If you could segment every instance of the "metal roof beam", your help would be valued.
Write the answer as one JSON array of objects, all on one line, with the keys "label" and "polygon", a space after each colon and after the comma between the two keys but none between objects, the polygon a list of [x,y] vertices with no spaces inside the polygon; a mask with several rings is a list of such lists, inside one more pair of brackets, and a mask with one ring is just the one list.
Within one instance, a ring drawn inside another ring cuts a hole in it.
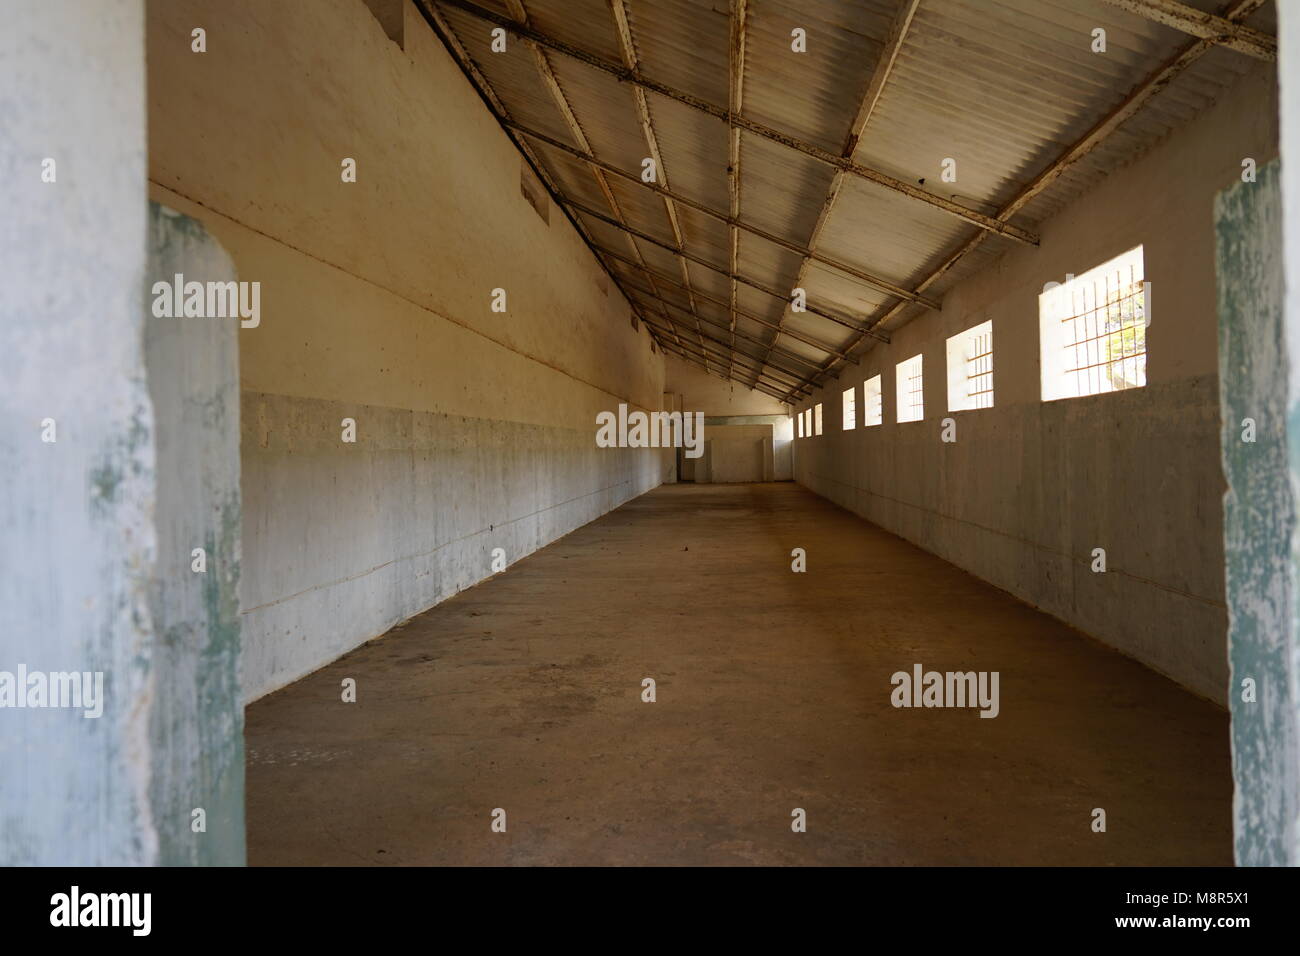
[{"label": "metal roof beam", "polygon": [[[728,122],[729,159],[728,168],[729,215],[733,221],[739,218],[741,194],[741,130],[735,125],[734,117],[739,115],[742,109],[746,32],[747,0],[730,0],[729,19]],[[739,230],[733,223],[729,228],[729,269],[734,274],[738,272]],[[729,321],[734,346],[738,292],[738,282],[733,277],[729,281],[730,302]]]},{"label": "metal roof beam", "polygon": [[[777,366],[772,366],[770,371],[763,374],[771,379],[773,384],[779,385],[784,388],[801,388],[800,374],[786,371]],[[706,335],[702,348],[718,354],[724,358],[728,356],[728,346],[726,341]],[[742,352],[736,351],[737,363],[744,364],[742,360],[754,361],[754,357]],[[721,346],[721,349],[710,349],[710,343]],[[683,343],[683,347],[694,348],[694,344]],[[667,320],[671,323],[676,321],[670,318]]]},{"label": "metal roof beam", "polygon": [[[442,43],[490,112],[502,127],[503,131],[547,190],[551,199],[572,226],[640,320],[645,321],[624,286],[619,275],[602,257],[601,250],[584,224],[562,203],[560,190],[522,136],[518,135],[507,126],[508,112],[490,84],[458,41],[454,33],[438,11],[430,6],[427,2],[416,2],[416,7],[432,31]],[[663,343],[654,331],[650,331],[651,340],[663,348]]]},{"label": "metal roof beam", "polygon": [[[801,388],[801,380],[798,373],[788,372],[773,364],[771,371],[763,372],[764,376],[772,380],[772,383],[784,388]],[[729,346],[726,341],[706,335],[703,348],[721,356],[727,359]],[[746,353],[735,351],[737,363],[751,370],[754,366],[746,366],[742,360],[754,360]],[[723,348],[709,350],[709,342]],[[670,323],[676,321],[669,318]]]},{"label": "metal roof beam", "polygon": [[[812,368],[819,372],[823,365],[813,360],[804,358],[797,352],[793,352],[786,349],[780,349],[776,354],[799,364],[806,368]],[[772,367],[788,373],[797,381],[802,381],[807,374],[796,369],[786,367],[778,363],[772,363]],[[736,328],[736,336],[759,347],[766,345],[762,340],[749,335]],[[724,332],[728,332],[727,324],[702,317],[704,323]],[[665,299],[660,299],[664,306],[680,312],[690,313],[685,307]],[[655,295],[649,291],[637,286],[632,286],[633,290],[644,295]],[[705,337],[721,345],[729,345],[720,338],[711,338],[706,331]],[[749,352],[740,352],[742,356]],[[734,350],[736,346],[728,346]]]},{"label": "metal roof beam", "polygon": [[[779,382],[774,384],[762,378],[756,383],[751,383],[727,372],[718,358],[719,353],[711,349],[706,355],[718,366],[714,370],[719,375],[745,388],[760,390],[783,402],[787,402],[786,395],[790,390],[788,386]],[[678,354],[685,356],[702,356],[699,351],[694,345],[685,345],[682,350],[678,350]],[[797,401],[808,395],[803,389],[796,389],[794,393]],[[742,365],[738,367],[747,372],[748,368]]]},{"label": "metal roof beam", "polygon": [[779,389],[773,389],[764,385],[756,387],[727,375],[726,373],[709,368],[701,362],[684,352],[680,351],[675,348],[665,347],[664,350],[722,379],[747,389],[759,391],[771,397],[784,404],[788,404]]},{"label": "metal roof beam", "polygon": [[[1184,46],[1130,91],[1122,102],[1084,134],[995,214],[998,219],[1010,218],[1032,199],[1054,182],[1071,166],[1095,150],[1103,140],[1134,115],[1153,97],[1167,87],[1170,82],[1213,48],[1212,40],[1196,40]],[[1261,6],[1262,0],[1235,0],[1223,10],[1223,17],[1231,23],[1243,19]]]},{"label": "metal roof beam", "polygon": [[903,0],[891,24],[891,28],[871,76],[842,151],[844,158],[853,158],[862,135],[869,122],[896,62],[919,5],[919,0]]},{"label": "metal roof beam", "polygon": [[[1200,39],[1188,43],[1132,89],[1120,104],[1100,120],[1052,162],[995,214],[1000,219],[1012,216],[1059,178],[1072,166],[1095,150],[1106,138],[1158,93],[1214,46],[1214,40]],[[917,292],[924,292],[982,242],[987,233],[979,232],[967,239],[915,288]],[[1233,0],[1221,10],[1221,17],[1230,22],[1239,22],[1249,16],[1262,4],[1262,0]],[[895,304],[869,326],[874,330],[881,331],[907,307],[904,301]],[[824,371],[809,381],[827,376],[841,359],[837,357],[829,360]],[[860,334],[843,350],[849,354],[864,340]]]},{"label": "metal roof beam", "polygon": [[[684,306],[666,299],[658,300],[667,307],[700,319],[705,324],[717,329],[734,333],[738,337],[759,347],[765,347],[767,343],[738,329],[732,331],[726,322],[715,321],[691,312]],[[775,353],[817,371],[821,371],[821,364],[778,346]],[[639,293],[657,298],[656,294],[633,284],[628,287]],[[806,373],[783,369],[795,375],[797,380]],[[715,339],[720,344],[728,344]],[[779,364],[774,368],[783,368]]]},{"label": "metal roof beam", "polygon": [[[768,374],[764,377],[770,379],[767,385],[796,394],[808,390],[806,386],[796,384],[792,386],[775,375]],[[681,347],[686,350],[708,357],[719,357],[726,358],[729,353],[715,349],[709,349],[706,341],[703,352],[698,351],[693,344],[683,343]],[[739,360],[743,358],[749,358],[743,353],[736,353],[737,363],[748,372],[752,368]],[[753,387],[740,379],[731,379],[747,387]]]},{"label": "metal roof beam", "polygon": [[[679,252],[689,260],[728,278],[734,278],[740,283],[751,287],[782,301],[788,301],[788,297],[776,290],[743,276],[734,273],[693,254],[673,249],[668,243],[635,229],[581,203],[566,197],[563,202],[572,208],[642,240],[675,253]],[[867,327],[861,324],[814,307],[807,304],[806,309],[808,313],[820,316],[864,335],[879,336]]]},{"label": "metal roof beam", "polygon": [[645,76],[639,69],[633,70],[621,64],[614,63],[466,0],[435,0],[438,4],[453,8],[481,20],[497,25],[518,37],[535,43],[610,74],[621,80],[676,101],[741,129],[805,154],[824,163],[962,219],[983,229],[1025,244],[1038,245],[1038,236],[1030,231],[1004,222],[871,168],[863,166],[823,148],[771,128]]},{"label": "metal roof beam", "polygon": [[[798,362],[807,367],[820,371],[820,364],[785,349],[779,349],[777,354]],[[760,347],[764,347],[766,343],[737,329],[733,334]],[[772,367],[791,374],[795,381],[800,381],[805,372],[798,371],[773,363]],[[661,298],[663,304],[680,312],[684,312],[693,317],[696,316],[683,306]],[[704,323],[724,331],[730,331],[727,323],[717,322],[699,316]],[[654,293],[632,285],[632,290],[654,297]],[[729,345],[725,341],[713,337],[705,333],[705,337],[721,345]],[[734,348],[734,344],[727,347]]]},{"label": "metal roof beam", "polygon": [[1227,18],[1203,11],[1176,0],[1104,0],[1109,4],[1154,22],[1160,23],[1196,37],[1261,60],[1277,61],[1277,42],[1276,38]]},{"label": "metal roof beam", "polygon": [[596,165],[605,171],[651,190],[714,219],[760,238],[859,280],[891,295],[920,303],[933,310],[940,310],[940,303],[876,276],[816,252],[810,248],[786,239],[655,183],[645,183],[639,175],[620,168],[513,120],[507,120],[506,125],[511,129],[585,162]]},{"label": "metal roof beam", "polygon": [[[788,328],[778,328],[777,324],[738,307],[737,314],[761,325],[776,330],[781,334],[828,354],[838,356],[856,364],[856,360],[852,359],[836,347],[825,342]],[[601,254],[619,261],[639,270],[652,273],[668,286],[685,291],[683,287],[670,277],[648,267],[643,267],[630,258],[601,246],[596,246]],[[697,299],[717,305],[725,309],[729,306],[726,300],[711,295],[700,290],[695,291]]]},{"label": "metal roof beam", "polygon": [[[858,145],[892,71],[919,4],[919,0],[903,0],[892,23],[890,32],[878,58],[841,152],[842,157],[853,159]],[[807,243],[808,253],[800,264],[795,283],[796,288],[803,286],[809,265],[842,187],[846,176],[843,170],[836,170]],[[898,297],[913,301],[922,301],[922,297],[911,291]]]},{"label": "metal roof beam", "polygon": [[[655,164],[657,176],[666,186],[668,182],[667,170],[662,157],[650,114],[644,90],[635,86],[633,90],[640,127],[651,157]],[[609,0],[620,48],[620,53],[627,68],[634,71],[639,67],[625,0]],[[666,214],[678,249],[684,247],[684,238],[673,198],[661,194]],[[688,266],[685,258],[678,255],[678,262],[683,283],[691,299],[692,312],[695,308]],[[593,152],[588,145],[586,152]]]},{"label": "metal roof beam", "polygon": [[[532,54],[540,77],[571,135],[582,147],[585,152],[592,153],[592,149],[540,44],[532,40],[524,40]],[[620,206],[603,172],[598,166],[590,165],[589,170],[617,221],[625,224],[625,218]],[[522,0],[504,0],[512,17],[519,23],[527,25],[529,21],[527,11]],[[633,237],[629,235],[628,242],[635,256],[641,259],[641,252]]]}]

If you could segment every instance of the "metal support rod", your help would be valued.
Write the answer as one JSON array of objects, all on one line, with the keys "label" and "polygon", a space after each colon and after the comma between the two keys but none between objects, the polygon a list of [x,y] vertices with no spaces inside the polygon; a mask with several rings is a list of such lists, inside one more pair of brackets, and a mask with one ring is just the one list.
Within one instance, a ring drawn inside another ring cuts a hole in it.
[{"label": "metal support rod", "polygon": [[687,197],[657,183],[645,183],[638,174],[627,171],[514,120],[506,120],[505,125],[531,139],[535,140],[628,181],[635,183],[679,204],[684,205],[716,220],[765,240],[863,282],[891,295],[917,302],[937,311],[942,307],[938,301],[922,296],[887,280],[816,252],[810,248],[781,237]]},{"label": "metal support rod", "polygon": [[590,53],[466,0],[437,0],[437,4],[452,8],[502,28],[522,39],[528,40],[614,76],[623,81],[678,102],[746,131],[800,152],[824,163],[962,219],[983,229],[1025,244],[1038,245],[1038,237],[1027,230],[1005,223],[876,170],[863,166],[823,148],[771,128],[645,76],[640,70],[633,70]]},{"label": "metal support rod", "polygon": [[[669,244],[650,235],[618,222],[617,220],[573,199],[565,198],[563,203],[612,227],[676,254],[680,254],[691,261],[729,278],[733,278],[741,283],[782,301],[788,301],[789,297],[772,288],[746,277],[735,274],[700,257],[682,250],[675,249]],[[869,327],[807,304],[805,308],[808,313],[817,315],[864,335],[873,335]]]},{"label": "metal support rod", "polygon": [[[847,355],[835,346],[786,327],[778,328],[777,324],[745,310],[737,308],[737,314],[766,327],[776,330],[781,334],[831,355],[837,356],[855,364],[856,360]],[[600,254],[622,262],[634,268],[652,275],[661,280],[663,284],[682,291],[686,291],[684,287],[674,281],[672,277],[646,266],[641,266],[633,259],[602,246],[595,246]],[[695,298],[724,308],[728,307],[728,301],[694,289]]]}]

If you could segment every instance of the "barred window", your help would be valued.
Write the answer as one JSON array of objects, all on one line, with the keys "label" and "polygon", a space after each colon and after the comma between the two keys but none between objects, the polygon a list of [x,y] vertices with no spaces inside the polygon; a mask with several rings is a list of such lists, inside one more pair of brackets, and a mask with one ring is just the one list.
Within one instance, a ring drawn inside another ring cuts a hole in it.
[{"label": "barred window", "polygon": [[947,342],[948,411],[988,408],[994,405],[992,320],[986,321],[949,338]]},{"label": "barred window", "polygon": [[918,354],[896,365],[896,387],[897,421],[901,423],[924,420],[923,366],[922,355]]},{"label": "barred window", "polygon": [[1062,284],[1049,283],[1039,298],[1042,363],[1042,397],[1044,401],[1106,393],[1146,385],[1146,332],[1150,319],[1150,284],[1144,281],[1143,246],[1139,246]]},{"label": "barred window", "polygon": [[875,426],[883,424],[883,399],[881,375],[877,374],[864,382],[863,389],[864,414],[865,426]]}]

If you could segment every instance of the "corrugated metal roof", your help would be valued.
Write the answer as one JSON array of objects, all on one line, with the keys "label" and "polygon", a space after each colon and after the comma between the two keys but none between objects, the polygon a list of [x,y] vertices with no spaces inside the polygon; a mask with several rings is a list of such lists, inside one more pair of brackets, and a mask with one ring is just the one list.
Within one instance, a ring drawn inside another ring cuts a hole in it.
[{"label": "corrugated metal roof", "polygon": [[[726,105],[728,94],[727,56],[729,32],[729,21],[726,0],[717,3],[706,0],[634,0],[627,4],[630,25],[641,68],[647,75],[710,102]],[[610,24],[612,19],[607,7],[602,20]],[[721,176],[725,187],[725,168]]]},{"label": "corrugated metal roof", "polygon": [[[562,195],[653,240],[634,237],[588,213],[574,213],[639,312],[663,327],[670,316],[682,343],[707,352],[710,369],[726,368],[717,351],[742,356],[731,375],[784,395],[793,369],[802,381],[813,377],[808,361],[829,365],[833,353],[810,342],[842,350],[904,300],[881,288],[747,231],[740,231],[737,274],[783,296],[800,281],[815,312],[793,313],[786,301],[739,283],[734,337],[731,332],[729,263],[728,209],[730,0],[623,0],[652,130],[663,161],[660,184],[715,215],[674,202],[682,239],[679,256],[664,196],[608,171],[602,174],[615,209],[589,163],[525,136],[525,141]],[[1157,69],[1196,39],[1098,0],[919,0],[852,161],[991,218]],[[906,0],[746,0],[742,118],[773,130],[782,143],[747,128],[740,134],[740,222],[906,290],[930,282],[924,294],[934,300],[1006,251],[1009,239],[990,234],[936,281],[933,272],[981,228],[926,201],[837,170],[808,152],[845,156],[850,130]],[[609,0],[480,0],[420,0],[439,14],[512,121],[579,149],[637,176],[650,150]],[[1220,47],[1209,50],[1010,218],[1029,231],[1109,173],[1132,160],[1207,107],[1255,63],[1247,56]],[[491,52],[491,31],[521,5],[538,46],[512,35],[504,52]],[[1245,19],[1255,29],[1275,34],[1275,12],[1270,1]],[[819,230],[815,227],[836,178],[840,192]],[[1092,30],[1106,29],[1106,53],[1092,52]],[[740,368],[761,366],[765,358],[785,370],[762,375]],[[807,53],[791,50],[794,29],[806,32]],[[956,160],[956,182],[943,182],[941,163]],[[925,308],[911,303],[890,324],[896,326]],[[1216,0],[1192,0],[1197,9],[1222,11]],[[676,336],[657,333],[660,343],[674,350]],[[682,285],[683,254],[694,300]],[[579,125],[575,133],[557,95]]]},{"label": "corrugated metal roof", "polygon": [[[756,0],[748,4],[743,113],[755,120],[839,154],[886,37],[898,3],[893,0],[867,0],[853,3],[842,0]],[[806,53],[792,51],[792,31],[797,28],[805,30],[807,46]]]}]

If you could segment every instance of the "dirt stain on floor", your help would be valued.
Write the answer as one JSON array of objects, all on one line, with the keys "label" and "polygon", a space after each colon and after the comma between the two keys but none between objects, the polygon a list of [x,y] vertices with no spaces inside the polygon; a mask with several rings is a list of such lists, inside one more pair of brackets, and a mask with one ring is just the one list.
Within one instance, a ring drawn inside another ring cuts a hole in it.
[{"label": "dirt stain on floor", "polygon": [[[773,485],[663,485],[247,709],[247,809],[249,863],[282,865],[783,864],[1232,865],[1228,713],[941,560],[788,482]],[[896,709],[890,705],[890,675],[918,663],[935,670],[999,670],[1001,713],[990,721],[971,709]],[[809,552],[808,573],[790,572],[793,547]],[[357,679],[357,703],[340,701],[342,678]],[[656,703],[641,702],[645,677],[656,679]],[[506,833],[490,830],[495,808],[507,811]],[[795,808],[806,811],[807,833],[791,832]],[[1107,832],[1090,829],[1097,807],[1106,809]]]}]

